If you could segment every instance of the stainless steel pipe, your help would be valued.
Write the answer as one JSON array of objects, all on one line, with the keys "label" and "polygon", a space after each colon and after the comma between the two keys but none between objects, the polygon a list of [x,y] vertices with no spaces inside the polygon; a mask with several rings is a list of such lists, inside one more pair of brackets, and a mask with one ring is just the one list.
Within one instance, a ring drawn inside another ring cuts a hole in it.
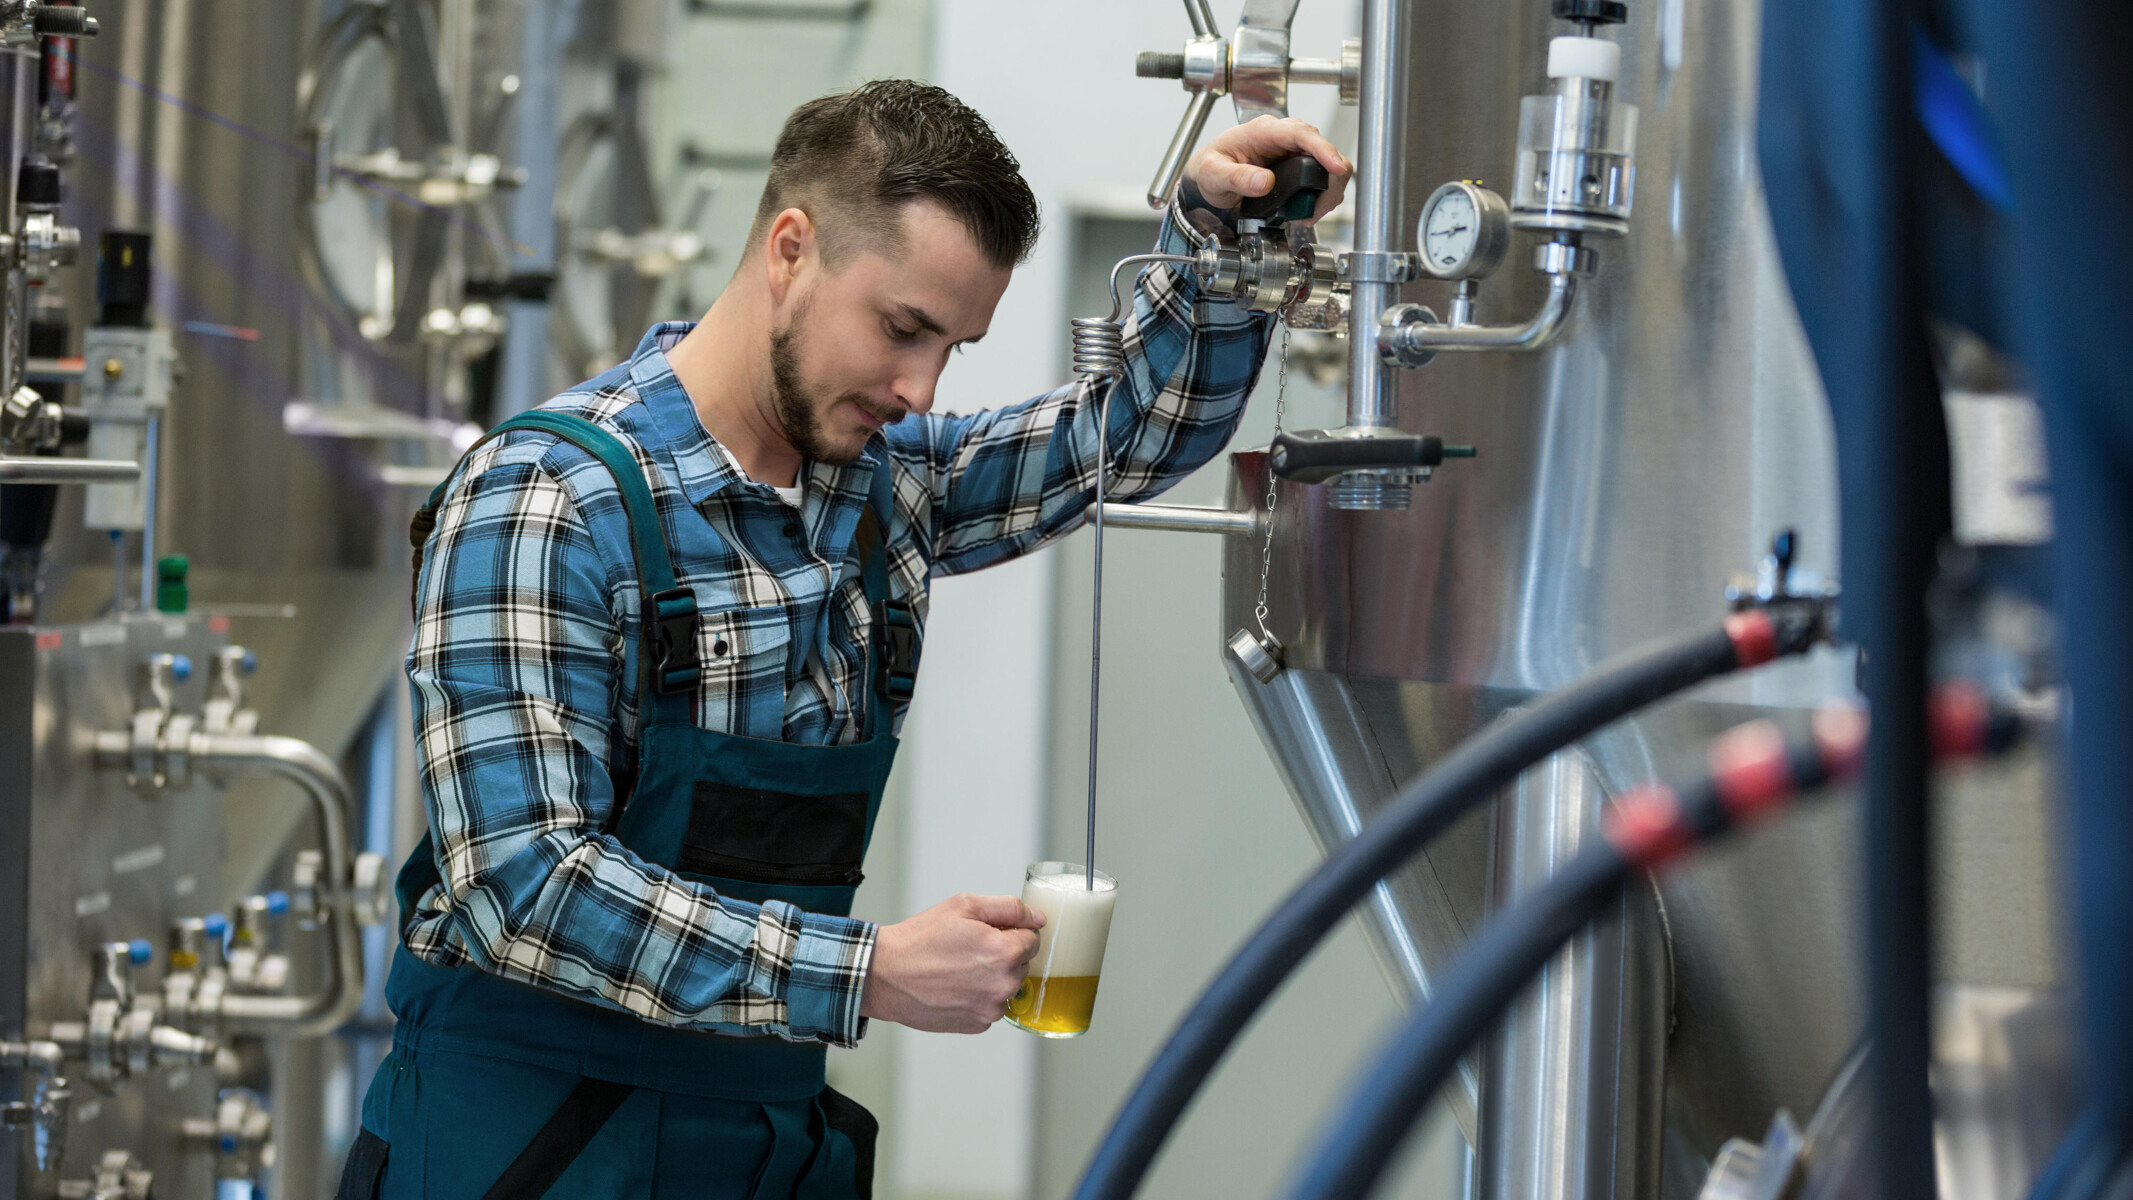
[{"label": "stainless steel pipe", "polygon": [[185,749],[202,768],[232,768],[274,776],[297,784],[310,801],[318,819],[326,879],[318,908],[327,943],[327,980],[318,992],[297,996],[227,995],[222,1004],[223,1023],[229,1029],[293,1038],[316,1037],[333,1031],[352,1017],[362,1002],[364,971],[352,904],[352,867],[347,838],[348,788],[339,771],[325,755],[307,742],[288,737],[193,734]]},{"label": "stainless steel pipe", "polygon": [[1439,351],[1530,351],[1549,344],[1567,323],[1577,292],[1576,278],[1568,274],[1551,275],[1549,289],[1541,307],[1527,321],[1514,325],[1456,324],[1438,322],[1421,305],[1403,304],[1384,309],[1377,329],[1376,346],[1385,361],[1403,367],[1422,366]]},{"label": "stainless steel pipe", "polygon": [[[1252,537],[1264,532],[1260,517],[1253,512],[1206,507],[1129,504],[1105,502],[1100,513],[1107,527]],[[1091,504],[1086,515],[1093,521],[1097,515],[1097,505]]]},{"label": "stainless steel pipe", "polygon": [[[353,904],[353,873],[347,833],[349,794],[347,784],[331,760],[310,743],[290,737],[217,735],[195,732],[157,750],[160,754],[185,757],[195,769],[267,775],[293,782],[303,791],[318,819],[325,871],[317,908],[327,943],[327,980],[316,993],[296,996],[224,995],[217,1010],[224,1030],[291,1038],[318,1037],[333,1031],[352,1017],[362,1001],[364,972]],[[128,766],[132,761],[132,734],[125,732],[98,733],[95,748],[101,766]]]},{"label": "stainless steel pipe", "polygon": [[11,457],[0,457],[0,482],[19,484],[92,484],[137,482],[142,476],[141,464],[129,461],[82,459],[59,457]]},{"label": "stainless steel pipe", "polygon": [[1400,250],[1403,218],[1405,157],[1401,138],[1407,95],[1407,5],[1400,0],[1363,0],[1358,142],[1355,163],[1354,279],[1350,299],[1350,386],[1348,425],[1360,428],[1391,428],[1397,425],[1397,382],[1395,371],[1379,357],[1375,334],[1382,312],[1398,300],[1399,284],[1391,279],[1389,255]]}]

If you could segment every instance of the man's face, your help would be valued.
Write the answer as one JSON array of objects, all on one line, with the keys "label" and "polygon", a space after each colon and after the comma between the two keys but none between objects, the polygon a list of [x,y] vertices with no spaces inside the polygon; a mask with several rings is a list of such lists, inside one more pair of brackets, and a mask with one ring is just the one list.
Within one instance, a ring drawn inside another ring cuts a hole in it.
[{"label": "man's face", "polygon": [[797,283],[771,338],[770,361],[777,421],[787,441],[807,460],[841,464],[855,460],[877,429],[931,409],[939,376],[955,348],[983,337],[1012,272],[989,263],[960,223],[930,202],[918,201],[902,209],[903,244],[899,252],[852,247],[845,262]]}]

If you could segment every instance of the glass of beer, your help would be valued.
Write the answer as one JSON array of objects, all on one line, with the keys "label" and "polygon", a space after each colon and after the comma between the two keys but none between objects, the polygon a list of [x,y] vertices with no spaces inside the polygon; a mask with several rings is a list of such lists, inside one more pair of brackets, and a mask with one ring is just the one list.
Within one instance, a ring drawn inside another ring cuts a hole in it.
[{"label": "glass of beer", "polygon": [[1080,1037],[1089,1028],[1117,892],[1116,880],[1100,871],[1094,873],[1092,889],[1088,872],[1082,864],[1050,861],[1029,865],[1021,899],[1044,914],[1046,923],[1040,931],[1038,948],[1019,991],[1006,1007],[1006,1019],[1025,1031],[1052,1038]]}]

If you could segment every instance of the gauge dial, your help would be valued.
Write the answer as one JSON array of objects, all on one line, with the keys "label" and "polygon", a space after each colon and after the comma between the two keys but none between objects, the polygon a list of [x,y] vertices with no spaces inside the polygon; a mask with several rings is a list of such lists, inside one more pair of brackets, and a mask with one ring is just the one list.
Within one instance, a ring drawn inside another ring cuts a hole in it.
[{"label": "gauge dial", "polygon": [[1479,278],[1492,272],[1502,261],[1509,242],[1509,213],[1504,201],[1490,190],[1469,182],[1454,182],[1441,186],[1425,204],[1418,226],[1417,239],[1425,271],[1435,277],[1449,279]]}]

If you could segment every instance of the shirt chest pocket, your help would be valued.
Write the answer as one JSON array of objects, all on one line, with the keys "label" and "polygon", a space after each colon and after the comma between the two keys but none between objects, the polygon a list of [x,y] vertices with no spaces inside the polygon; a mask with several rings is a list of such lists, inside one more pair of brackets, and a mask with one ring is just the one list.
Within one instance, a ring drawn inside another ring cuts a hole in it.
[{"label": "shirt chest pocket", "polygon": [[791,635],[787,610],[774,606],[728,610],[699,616],[696,634],[702,680],[698,690],[697,723],[702,727],[746,736],[776,739],[782,734],[787,659]]}]

